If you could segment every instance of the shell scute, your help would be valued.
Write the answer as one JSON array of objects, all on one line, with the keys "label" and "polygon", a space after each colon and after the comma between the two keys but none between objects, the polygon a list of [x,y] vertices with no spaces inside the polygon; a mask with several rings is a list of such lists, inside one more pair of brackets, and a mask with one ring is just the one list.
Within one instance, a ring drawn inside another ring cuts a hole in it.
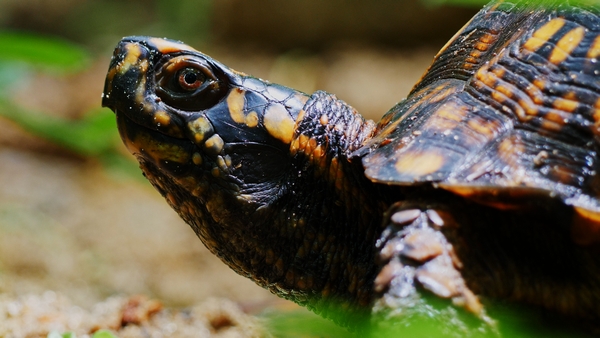
[{"label": "shell scute", "polygon": [[469,22],[437,55],[432,65],[405,101],[387,113],[386,124],[379,127],[378,132],[385,135],[386,142],[371,142],[358,152],[366,155],[363,160],[366,175],[372,180],[389,184],[408,185],[418,182],[428,182],[461,196],[502,209],[524,206],[523,200],[530,199],[537,201],[557,199],[579,211],[579,233],[599,234],[600,190],[598,154],[600,146],[600,62],[596,58],[600,53],[600,8],[570,7],[559,2],[545,6],[533,2],[517,6],[498,2],[489,5]]}]

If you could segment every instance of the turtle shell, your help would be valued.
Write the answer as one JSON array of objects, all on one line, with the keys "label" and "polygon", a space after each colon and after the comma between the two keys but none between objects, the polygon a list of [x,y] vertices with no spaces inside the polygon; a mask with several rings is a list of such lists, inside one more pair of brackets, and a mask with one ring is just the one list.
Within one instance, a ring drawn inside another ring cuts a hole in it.
[{"label": "turtle shell", "polygon": [[574,239],[581,244],[600,242],[600,186],[597,175],[600,128],[600,13],[599,7],[575,8],[560,3],[554,4],[536,2],[532,4],[493,2],[480,11],[438,54],[431,66],[406,99],[388,112],[379,124],[377,134],[367,145],[355,154],[362,155],[366,176],[373,181],[396,185],[413,185],[429,181],[444,189],[475,201],[502,209],[514,209],[549,198],[558,198],[575,209]]}]

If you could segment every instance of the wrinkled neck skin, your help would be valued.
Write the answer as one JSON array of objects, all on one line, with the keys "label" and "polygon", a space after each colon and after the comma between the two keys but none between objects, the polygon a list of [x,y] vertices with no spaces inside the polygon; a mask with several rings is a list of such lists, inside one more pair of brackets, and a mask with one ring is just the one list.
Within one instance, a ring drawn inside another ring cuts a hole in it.
[{"label": "wrinkled neck skin", "polygon": [[374,243],[381,227],[381,217],[387,205],[378,194],[378,188],[365,178],[360,158],[350,162],[347,155],[362,145],[374,133],[374,123],[363,118],[342,101],[325,92],[316,92],[309,99],[297,119],[296,128],[289,150],[280,161],[289,163],[289,168],[270,190],[268,197],[263,196],[254,202],[242,201],[247,195],[226,193],[222,187],[207,185],[201,193],[191,194],[182,179],[177,182],[168,177],[156,178],[161,175],[149,162],[141,164],[147,176],[167,198],[172,207],[190,224],[207,247],[235,271],[280,296],[298,303],[343,325],[352,325],[356,317],[367,313],[371,302],[372,284],[375,275]]}]

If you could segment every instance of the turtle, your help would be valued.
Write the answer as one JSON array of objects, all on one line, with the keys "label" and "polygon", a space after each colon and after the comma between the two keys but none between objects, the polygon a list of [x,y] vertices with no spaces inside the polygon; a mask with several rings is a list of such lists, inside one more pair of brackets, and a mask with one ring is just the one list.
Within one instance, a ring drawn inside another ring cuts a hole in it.
[{"label": "turtle", "polygon": [[124,37],[118,44],[111,59],[101,103],[115,112],[119,132],[127,149],[136,157],[146,178],[195,232],[207,248],[232,269],[270,291],[350,328],[366,321],[401,321],[419,315],[449,317],[448,313],[493,323],[484,306],[488,299],[527,304],[565,317],[594,322],[600,319],[600,65],[600,8],[594,3],[572,5],[562,1],[493,1],[481,9],[441,50],[408,96],[392,107],[378,123],[364,118],[350,105],[324,90],[308,94],[236,71],[180,41],[143,36]]}]

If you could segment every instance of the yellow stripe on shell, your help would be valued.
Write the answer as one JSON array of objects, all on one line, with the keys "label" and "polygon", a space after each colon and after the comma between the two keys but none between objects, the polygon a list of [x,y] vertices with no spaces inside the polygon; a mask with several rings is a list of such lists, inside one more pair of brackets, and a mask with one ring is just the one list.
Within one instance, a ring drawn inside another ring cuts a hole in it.
[{"label": "yellow stripe on shell", "polygon": [[556,98],[553,103],[553,106],[557,109],[567,112],[572,113],[579,105],[580,104],[576,101],[563,98]]},{"label": "yellow stripe on shell", "polygon": [[426,152],[409,152],[405,153],[396,161],[395,168],[398,173],[403,174],[407,174],[413,176],[423,176],[431,174],[439,170],[443,165],[445,161],[444,156],[438,153],[424,151]]},{"label": "yellow stripe on shell", "polygon": [[579,45],[585,34],[585,31],[583,27],[578,27],[566,33],[556,44],[550,55],[549,60],[551,62],[554,64],[559,64],[568,58],[571,54],[574,49]]},{"label": "yellow stripe on shell", "polygon": [[555,18],[545,24],[533,33],[531,37],[523,44],[523,48],[533,52],[535,51],[545,44],[560,28],[564,26],[565,20],[561,18]]},{"label": "yellow stripe on shell", "polygon": [[590,59],[598,58],[600,55],[600,33],[594,40],[591,45],[588,51],[587,56]]},{"label": "yellow stripe on shell", "polygon": [[[600,98],[598,98],[595,103],[594,108],[593,118],[596,126],[598,128],[600,125]],[[600,131],[596,129],[596,133],[600,133]]]}]

